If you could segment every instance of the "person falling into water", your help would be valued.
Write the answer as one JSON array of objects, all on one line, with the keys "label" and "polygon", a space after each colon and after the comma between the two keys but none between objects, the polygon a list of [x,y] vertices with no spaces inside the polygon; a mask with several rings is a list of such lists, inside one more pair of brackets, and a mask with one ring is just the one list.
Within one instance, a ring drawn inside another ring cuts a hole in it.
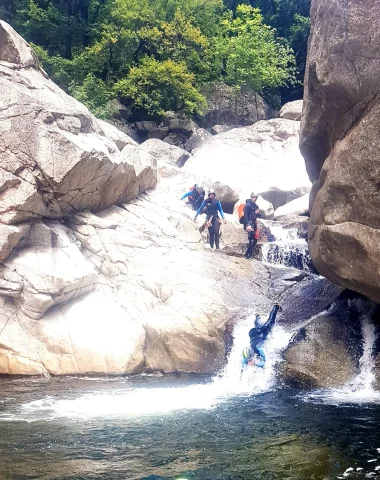
[{"label": "person falling into water", "polygon": [[204,211],[206,215],[206,226],[208,227],[209,235],[210,248],[213,249],[215,244],[215,248],[219,249],[220,224],[219,213],[226,224],[224,213],[220,201],[216,197],[215,190],[210,190],[208,194],[208,198],[204,200],[199,208],[196,213],[194,220],[195,221],[198,215]]},{"label": "person falling into water", "polygon": [[276,302],[275,302],[268,318],[266,322],[262,324],[260,314],[256,313],[254,327],[249,332],[250,342],[250,346],[243,349],[242,356],[242,365],[241,374],[247,365],[255,365],[259,367],[264,367],[266,359],[266,357],[263,349],[264,343],[272,330],[276,320],[277,313],[282,310],[281,306]]}]

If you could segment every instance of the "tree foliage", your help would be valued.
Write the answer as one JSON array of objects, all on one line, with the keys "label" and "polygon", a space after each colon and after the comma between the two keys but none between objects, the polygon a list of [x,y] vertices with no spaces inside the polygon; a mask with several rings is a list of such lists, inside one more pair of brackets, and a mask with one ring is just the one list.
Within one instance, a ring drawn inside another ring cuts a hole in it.
[{"label": "tree foliage", "polygon": [[206,105],[200,91],[204,84],[216,80],[225,82],[237,89],[247,86],[269,97],[273,92],[286,87],[295,93],[296,58],[298,72],[304,70],[308,29],[309,0],[225,0],[167,0],[0,0],[0,17],[13,25],[19,33],[32,43],[42,63],[49,74],[60,86],[84,103],[96,114],[103,118],[112,115],[112,99],[117,97],[139,115],[156,115],[168,109],[185,111],[190,114],[200,111]]}]

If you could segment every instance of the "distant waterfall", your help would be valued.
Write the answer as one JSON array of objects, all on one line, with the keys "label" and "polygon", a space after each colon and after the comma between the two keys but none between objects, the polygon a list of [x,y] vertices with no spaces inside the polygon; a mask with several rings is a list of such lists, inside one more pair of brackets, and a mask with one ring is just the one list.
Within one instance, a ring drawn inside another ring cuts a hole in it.
[{"label": "distant waterfall", "polygon": [[270,228],[271,233],[275,240],[271,242],[264,243],[261,247],[261,260],[266,263],[279,266],[292,267],[309,272],[315,272],[311,257],[308,250],[308,246],[306,240],[299,237],[297,228],[286,229],[279,225],[271,225]]},{"label": "distant waterfall", "polygon": [[[334,404],[349,403],[369,403],[371,402],[380,403],[380,391],[374,390],[374,383],[375,379],[374,366],[373,349],[377,336],[376,326],[371,321],[371,312],[361,314],[360,318],[363,343],[363,352],[359,362],[359,367],[360,371],[356,377],[341,389],[320,390],[309,394],[304,397],[307,400]],[[354,300],[360,308],[360,300]]]}]

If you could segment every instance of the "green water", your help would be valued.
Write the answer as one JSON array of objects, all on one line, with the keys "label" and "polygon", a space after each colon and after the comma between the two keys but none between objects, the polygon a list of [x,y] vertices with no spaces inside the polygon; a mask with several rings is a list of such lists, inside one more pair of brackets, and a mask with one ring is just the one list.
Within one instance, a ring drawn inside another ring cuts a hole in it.
[{"label": "green water", "polygon": [[[209,379],[140,377],[133,379],[72,379],[29,380],[17,379],[0,381],[0,479],[55,479],[59,480],[100,479],[211,479],[215,480],[290,479],[336,479],[349,467],[365,469],[342,478],[380,478],[376,475],[365,477],[380,464],[380,454],[376,450],[380,445],[380,405],[327,405],[304,402],[297,392],[280,390],[257,395],[231,395],[210,403],[208,393],[213,387]],[[379,462],[367,462],[378,457]]]}]

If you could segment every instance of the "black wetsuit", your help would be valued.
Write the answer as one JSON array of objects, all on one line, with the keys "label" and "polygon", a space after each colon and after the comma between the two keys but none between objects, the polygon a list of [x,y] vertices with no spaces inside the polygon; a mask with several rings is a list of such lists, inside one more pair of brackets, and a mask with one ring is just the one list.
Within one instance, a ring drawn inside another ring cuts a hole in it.
[{"label": "black wetsuit", "polygon": [[260,209],[257,204],[248,199],[244,208],[244,229],[246,230],[247,226],[250,226],[254,229],[248,233],[248,241],[247,250],[245,254],[245,258],[251,258],[253,254],[253,250],[257,243],[256,237],[257,223],[256,221],[260,214],[256,214],[256,211]]},{"label": "black wetsuit", "polygon": [[253,349],[254,353],[258,355],[265,361],[265,355],[262,349],[263,343],[267,338],[273,327],[275,323],[277,313],[280,309],[279,305],[274,305],[270,313],[269,317],[267,321],[264,325],[260,326],[256,326],[249,331],[250,343],[251,348]]},{"label": "black wetsuit", "polygon": [[209,198],[204,202],[206,202],[205,210],[206,216],[206,221],[211,225],[208,227],[210,243],[210,247],[213,248],[215,243],[216,249],[219,249],[220,224],[219,216],[218,214],[220,210],[219,209],[220,202],[215,197],[213,200]]}]

